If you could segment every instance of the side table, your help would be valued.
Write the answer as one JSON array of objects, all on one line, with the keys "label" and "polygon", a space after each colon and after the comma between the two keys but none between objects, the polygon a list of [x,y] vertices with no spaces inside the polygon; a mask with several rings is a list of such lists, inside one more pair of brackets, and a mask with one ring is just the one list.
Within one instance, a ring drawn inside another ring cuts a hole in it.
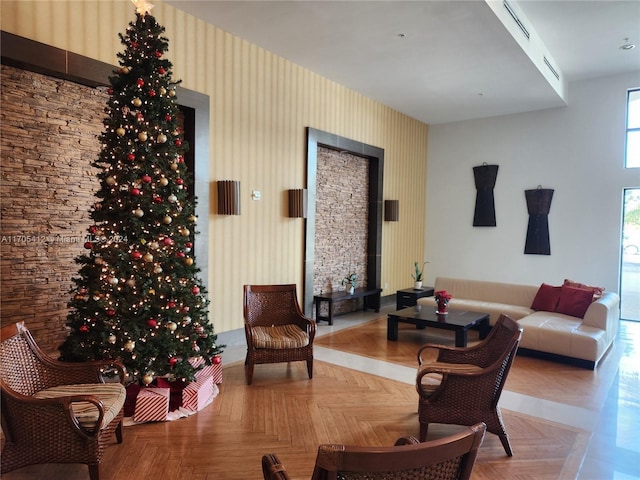
[{"label": "side table", "polygon": [[398,290],[396,294],[396,310],[401,310],[401,309],[417,305],[417,301],[419,298],[433,296],[434,294],[434,287],[424,287],[421,289],[413,289],[413,288]]}]

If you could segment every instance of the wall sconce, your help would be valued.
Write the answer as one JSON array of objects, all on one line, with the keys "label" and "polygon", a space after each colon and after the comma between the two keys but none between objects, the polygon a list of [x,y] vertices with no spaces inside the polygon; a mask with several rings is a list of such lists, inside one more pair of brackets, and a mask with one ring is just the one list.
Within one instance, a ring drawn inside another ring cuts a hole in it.
[{"label": "wall sconce", "polygon": [[307,218],[307,189],[289,189],[288,192],[288,198],[289,202],[288,207],[288,216],[291,218]]},{"label": "wall sconce", "polygon": [[218,195],[218,214],[225,215],[240,215],[240,182],[231,180],[217,181]]},{"label": "wall sconce", "polygon": [[384,200],[384,221],[399,221],[399,200]]}]

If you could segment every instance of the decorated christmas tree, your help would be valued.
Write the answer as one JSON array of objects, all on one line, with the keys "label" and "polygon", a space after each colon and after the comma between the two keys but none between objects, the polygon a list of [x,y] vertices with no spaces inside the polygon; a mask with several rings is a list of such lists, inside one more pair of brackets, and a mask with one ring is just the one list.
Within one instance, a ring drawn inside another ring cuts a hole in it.
[{"label": "decorated christmas tree", "polygon": [[216,344],[217,337],[208,318],[208,300],[193,257],[193,246],[196,221],[194,196],[189,196],[190,177],[183,156],[187,148],[179,123],[176,88],[179,82],[171,80],[172,64],[165,57],[169,40],[163,36],[164,29],[149,12],[152,6],[144,0],[132,0],[136,7],[136,19],[120,37],[126,50],[118,54],[120,66],[111,78],[100,156],[92,165],[99,168],[100,187],[96,194],[97,200],[90,211],[92,223],[84,246],[88,252],[75,259],[80,266],[67,319],[71,332],[59,349],[63,361],[85,361],[99,359],[120,359],[126,367],[131,380],[149,384],[157,376],[193,381],[195,371],[193,358],[202,357],[201,365],[219,362],[222,346]]}]

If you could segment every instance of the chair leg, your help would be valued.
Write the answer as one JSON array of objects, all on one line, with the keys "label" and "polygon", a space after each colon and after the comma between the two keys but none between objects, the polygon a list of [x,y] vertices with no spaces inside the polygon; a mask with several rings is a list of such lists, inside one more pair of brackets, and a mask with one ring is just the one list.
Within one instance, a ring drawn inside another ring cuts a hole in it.
[{"label": "chair leg", "polygon": [[512,457],[513,453],[508,436],[507,434],[503,434],[498,436],[504,448],[507,455],[507,456]]},{"label": "chair leg", "polygon": [[122,431],[122,421],[120,421],[117,426],[115,430],[115,432],[117,443],[121,444],[123,440]]},{"label": "chair leg", "polygon": [[307,360],[307,368],[309,380],[313,378],[313,358]]},{"label": "chair leg", "polygon": [[99,480],[99,464],[95,463],[96,464],[88,464],[90,480]]},{"label": "chair leg", "polygon": [[252,364],[246,364],[245,367],[246,381],[247,385],[251,385],[254,369],[254,364],[250,363]]}]

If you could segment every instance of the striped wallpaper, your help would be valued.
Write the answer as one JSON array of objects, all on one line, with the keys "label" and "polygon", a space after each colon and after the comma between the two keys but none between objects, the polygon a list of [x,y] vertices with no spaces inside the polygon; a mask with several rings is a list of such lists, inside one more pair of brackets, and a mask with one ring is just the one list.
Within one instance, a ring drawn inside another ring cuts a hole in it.
[{"label": "striped wallpaper", "polygon": [[[305,187],[306,146],[305,127],[311,127],[385,149],[384,199],[398,199],[400,203],[400,221],[383,224],[382,259],[382,278],[383,296],[412,285],[411,273],[414,260],[423,261],[425,226],[427,125],[402,114],[256,46],[158,1],[152,13],[166,29],[174,79],[182,79],[182,86],[210,96],[210,182],[212,203],[216,194],[214,182],[218,180],[240,180],[242,211],[241,216],[221,216],[210,206],[209,292],[212,300],[210,317],[218,333],[242,328],[242,285],[246,283],[303,283],[303,220],[287,218],[286,189]],[[129,1],[3,0],[0,5],[2,30],[109,63],[117,64],[116,53],[122,49],[118,36],[134,18],[134,7]],[[262,199],[254,201],[251,196],[253,190],[260,191]]]}]

